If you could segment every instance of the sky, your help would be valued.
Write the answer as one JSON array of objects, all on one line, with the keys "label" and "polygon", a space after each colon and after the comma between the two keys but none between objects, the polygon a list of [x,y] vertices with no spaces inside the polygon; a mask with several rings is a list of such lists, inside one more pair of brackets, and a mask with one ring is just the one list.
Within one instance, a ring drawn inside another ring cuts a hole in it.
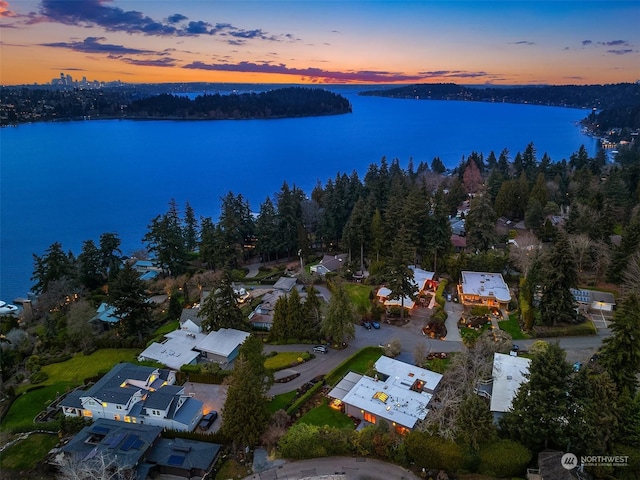
[{"label": "sky", "polygon": [[48,83],[62,72],[78,79],[140,83],[195,82],[338,84],[440,83],[514,85],[529,84],[599,84],[640,81],[640,0],[608,1],[559,1],[477,0],[473,1],[333,0],[177,0],[0,0],[0,85]]}]

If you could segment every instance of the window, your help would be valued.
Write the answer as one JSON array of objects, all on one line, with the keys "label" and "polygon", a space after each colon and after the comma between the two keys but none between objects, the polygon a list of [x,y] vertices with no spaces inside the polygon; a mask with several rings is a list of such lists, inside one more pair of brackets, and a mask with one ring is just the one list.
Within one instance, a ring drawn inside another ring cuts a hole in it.
[{"label": "window", "polygon": [[114,420],[116,421],[120,421],[121,419],[120,415],[116,415],[118,414],[114,415]]},{"label": "window", "polygon": [[83,410],[82,414],[83,414],[84,417],[91,418],[93,415],[91,410]]},{"label": "window", "polygon": [[118,410],[122,410],[123,409],[122,405],[116,405],[116,409]]},{"label": "window", "polygon": [[375,424],[376,422],[376,416],[368,412],[365,412],[364,415],[364,420],[372,424]]}]

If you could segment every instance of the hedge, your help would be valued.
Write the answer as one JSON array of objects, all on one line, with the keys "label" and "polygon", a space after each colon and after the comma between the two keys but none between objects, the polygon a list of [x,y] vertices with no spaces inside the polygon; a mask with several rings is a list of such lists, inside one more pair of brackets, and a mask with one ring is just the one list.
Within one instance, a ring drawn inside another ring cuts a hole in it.
[{"label": "hedge", "polygon": [[297,412],[301,407],[303,405],[317,392],[324,386],[323,382],[318,382],[309,389],[306,393],[302,395],[297,399],[293,403],[287,410],[287,414],[291,416]]},{"label": "hedge", "polygon": [[524,474],[526,467],[532,458],[532,453],[525,447],[519,443],[508,439],[504,439],[487,445],[480,451],[480,463],[479,470],[481,474],[500,477],[512,477]]},{"label": "hedge", "polygon": [[443,294],[445,289],[446,288],[448,283],[447,279],[442,279],[439,284],[436,290],[435,297],[435,299],[436,303],[444,307],[446,303],[446,301]]}]

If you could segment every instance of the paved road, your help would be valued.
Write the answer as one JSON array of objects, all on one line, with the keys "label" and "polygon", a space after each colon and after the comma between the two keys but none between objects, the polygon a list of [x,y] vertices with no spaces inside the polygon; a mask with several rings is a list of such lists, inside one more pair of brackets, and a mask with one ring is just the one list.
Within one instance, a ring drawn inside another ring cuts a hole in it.
[{"label": "paved road", "polygon": [[[420,343],[425,344],[427,352],[457,352],[465,348],[460,340],[451,340],[457,336],[450,332],[457,332],[455,316],[459,316],[458,305],[454,305],[447,323],[448,333],[446,340],[435,340],[422,335],[421,329],[423,325],[423,320],[412,318],[410,322],[403,326],[395,326],[382,323],[379,330],[374,329],[368,330],[360,326],[356,326],[356,337],[345,349],[339,350],[329,349],[328,354],[317,354],[315,359],[288,370],[279,372],[278,376],[284,376],[297,372],[301,375],[288,383],[275,383],[269,391],[270,395],[275,395],[292,391],[303,385],[317,376],[325,374],[332,370],[349,357],[366,346],[386,345],[393,339],[398,339],[402,347],[402,356],[412,359],[416,346]],[[588,361],[590,357],[600,346],[604,338],[610,335],[610,329],[600,329],[597,335],[581,337],[565,337],[557,339],[551,338],[543,339],[548,342],[558,341],[561,347],[567,351],[567,360],[571,363],[578,361],[584,362]],[[276,351],[308,351],[312,353],[313,345],[265,345],[265,352]],[[526,350],[536,339],[514,341],[522,350]]]},{"label": "paved road", "polygon": [[285,463],[271,469],[260,472],[247,477],[243,480],[271,480],[282,479],[293,480],[318,478],[324,480],[387,480],[391,479],[398,480],[419,480],[417,476],[403,467],[373,459],[356,457],[326,457]]}]

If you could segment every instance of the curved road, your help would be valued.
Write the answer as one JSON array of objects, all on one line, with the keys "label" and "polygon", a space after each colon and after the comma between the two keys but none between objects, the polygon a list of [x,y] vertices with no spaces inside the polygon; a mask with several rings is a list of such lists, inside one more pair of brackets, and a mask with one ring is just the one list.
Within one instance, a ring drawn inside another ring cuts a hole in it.
[{"label": "curved road", "polygon": [[375,480],[419,480],[417,476],[403,467],[373,459],[360,457],[326,457],[292,462],[286,462],[276,467],[248,476],[243,480],[271,480],[282,479],[295,480],[306,479],[339,480],[356,480],[360,479]]}]

